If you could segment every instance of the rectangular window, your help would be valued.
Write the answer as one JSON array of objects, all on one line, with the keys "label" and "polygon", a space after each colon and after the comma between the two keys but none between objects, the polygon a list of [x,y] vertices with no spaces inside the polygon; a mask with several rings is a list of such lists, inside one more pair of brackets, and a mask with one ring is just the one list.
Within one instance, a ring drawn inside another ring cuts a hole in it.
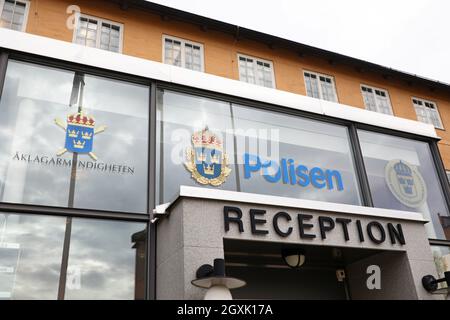
[{"label": "rectangular window", "polygon": [[360,205],[359,187],[357,181],[347,127],[279,113],[167,90],[159,90],[157,98],[157,117],[158,121],[157,138],[160,142],[157,156],[158,162],[156,170],[159,174],[157,184],[158,202],[163,203],[174,199],[179,191],[180,185],[204,187],[313,200],[356,205]]},{"label": "rectangular window", "polygon": [[433,159],[428,143],[389,135],[360,130],[358,134],[373,201],[375,207],[399,210],[419,212],[423,215],[424,219],[431,222],[424,224],[430,238],[450,240],[450,232],[449,213]]},{"label": "rectangular window", "polygon": [[239,63],[239,67],[240,81],[258,85],[270,88],[275,88],[275,83],[273,67],[272,62],[252,57],[246,56],[239,54],[238,57]]},{"label": "rectangular window", "polygon": [[333,78],[329,76],[321,74],[308,71],[304,71],[304,75],[306,90],[308,96],[329,101],[333,102],[337,102],[337,97],[335,85]]},{"label": "rectangular window", "polygon": [[[64,299],[69,300],[92,299],[144,299],[145,267],[146,223],[114,221],[97,219],[57,217],[33,214],[0,213],[0,299],[25,300],[37,299],[42,300],[54,300],[63,298],[58,292],[59,287],[64,288]],[[63,256],[68,257],[67,269],[62,266]],[[65,239],[69,244],[68,248],[64,246]],[[66,228],[70,228],[68,234]]]},{"label": "rectangular window", "polygon": [[171,65],[177,66],[196,71],[204,72],[204,62],[203,45],[198,43],[191,42],[186,40],[167,36],[163,36],[163,51],[164,63]]},{"label": "rectangular window", "polygon": [[140,213],[147,213],[148,124],[149,90],[146,86],[64,70],[10,60],[8,64],[3,93],[0,102],[0,202],[2,202]]},{"label": "rectangular window", "polygon": [[388,92],[385,90],[377,88],[364,85],[361,85],[361,89],[365,107],[368,110],[386,114],[391,115],[393,114],[389,97]]},{"label": "rectangular window", "polygon": [[434,125],[437,129],[444,129],[437,107],[437,105],[433,102],[418,98],[413,97],[412,99],[413,105],[415,109],[418,121]]},{"label": "rectangular window", "polygon": [[89,16],[83,14],[79,14],[76,27],[74,33],[73,42],[81,45],[105,50],[119,53],[122,52],[123,25],[118,23],[112,22],[107,20]]},{"label": "rectangular window", "polygon": [[29,7],[29,1],[21,0],[0,0],[0,26],[2,27],[11,29],[19,31],[25,31],[26,27]]}]

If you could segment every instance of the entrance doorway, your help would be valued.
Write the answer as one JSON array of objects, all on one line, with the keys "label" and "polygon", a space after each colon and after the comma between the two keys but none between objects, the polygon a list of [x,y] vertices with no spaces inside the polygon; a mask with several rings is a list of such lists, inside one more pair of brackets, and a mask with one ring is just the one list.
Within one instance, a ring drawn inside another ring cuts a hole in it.
[{"label": "entrance doorway", "polygon": [[[352,299],[346,267],[349,265],[380,253],[379,249],[375,250],[306,245],[301,247],[305,253],[305,262],[300,268],[294,269],[286,265],[280,252],[289,247],[283,244],[270,242],[232,240],[224,239],[224,246],[227,275],[242,279],[248,282],[246,286],[232,291],[233,299],[308,299],[339,300]],[[342,270],[347,277],[343,279],[336,274],[342,275]]]}]

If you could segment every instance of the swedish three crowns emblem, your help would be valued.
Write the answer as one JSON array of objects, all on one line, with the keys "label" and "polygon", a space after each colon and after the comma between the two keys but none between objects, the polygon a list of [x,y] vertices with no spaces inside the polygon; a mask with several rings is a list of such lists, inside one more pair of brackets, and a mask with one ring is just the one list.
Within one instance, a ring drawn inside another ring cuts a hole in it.
[{"label": "swedish three crowns emblem", "polygon": [[66,132],[65,143],[65,147],[57,153],[58,157],[62,155],[66,152],[88,154],[93,160],[97,160],[97,156],[92,152],[93,146],[94,136],[106,130],[106,126],[101,126],[95,129],[95,121],[93,117],[85,115],[81,111],[75,114],[72,114],[67,117],[67,125],[60,119],[55,119],[55,123]]},{"label": "swedish three crowns emblem", "polygon": [[192,178],[201,184],[206,185],[218,186],[224,183],[231,171],[227,164],[227,157],[223,150],[223,143],[218,137],[207,128],[194,133],[191,140],[192,144],[192,147],[188,148],[186,154],[187,162],[184,164],[188,171],[192,173]]}]

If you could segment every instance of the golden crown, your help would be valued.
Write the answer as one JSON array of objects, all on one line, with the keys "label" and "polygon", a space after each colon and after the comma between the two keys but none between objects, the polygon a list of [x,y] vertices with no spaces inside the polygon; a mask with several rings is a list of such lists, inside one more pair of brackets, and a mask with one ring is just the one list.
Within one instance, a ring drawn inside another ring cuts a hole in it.
[{"label": "golden crown", "polygon": [[81,125],[90,127],[94,127],[95,125],[95,121],[93,117],[85,115],[81,112],[67,116],[67,122],[68,124]]},{"label": "golden crown", "polygon": [[203,168],[205,173],[209,175],[213,175],[214,173],[214,167],[213,165],[203,164]]},{"label": "golden crown", "polygon": [[[203,152],[198,152],[197,155],[196,159],[201,162],[203,162],[207,160],[207,155]],[[217,153],[213,155],[211,155],[211,159],[210,162],[214,164],[219,163],[220,163],[220,157]]]},{"label": "golden crown", "polygon": [[77,149],[83,149],[85,145],[86,142],[85,141],[77,140],[73,140],[73,147]]},{"label": "golden crown", "polygon": [[90,140],[92,138],[93,134],[92,132],[82,132],[81,134],[82,138],[86,140]]},{"label": "golden crown", "polygon": [[207,128],[203,129],[203,130],[196,132],[192,135],[192,142],[195,148],[196,147],[206,147],[208,146],[218,150],[222,151],[223,147],[222,141],[212,132]]},{"label": "golden crown", "polygon": [[73,138],[77,138],[78,136],[79,131],[75,130],[76,129],[72,130],[68,129],[68,136]]}]

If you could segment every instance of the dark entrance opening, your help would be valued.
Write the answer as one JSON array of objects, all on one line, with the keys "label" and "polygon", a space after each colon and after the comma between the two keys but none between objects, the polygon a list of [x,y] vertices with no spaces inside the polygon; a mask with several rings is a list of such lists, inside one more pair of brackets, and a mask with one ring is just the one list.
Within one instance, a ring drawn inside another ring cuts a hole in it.
[{"label": "dark entrance opening", "polygon": [[[292,247],[285,244],[269,242],[233,240],[224,239],[224,246],[227,275],[242,279],[248,282],[246,286],[232,291],[233,299],[308,299],[343,300],[352,298],[348,283],[346,266],[381,252],[376,250],[305,245],[301,246],[305,253],[305,263],[298,269],[291,268],[285,264],[281,254],[282,249]],[[338,278],[337,272],[344,270],[346,276],[344,280]]]}]

